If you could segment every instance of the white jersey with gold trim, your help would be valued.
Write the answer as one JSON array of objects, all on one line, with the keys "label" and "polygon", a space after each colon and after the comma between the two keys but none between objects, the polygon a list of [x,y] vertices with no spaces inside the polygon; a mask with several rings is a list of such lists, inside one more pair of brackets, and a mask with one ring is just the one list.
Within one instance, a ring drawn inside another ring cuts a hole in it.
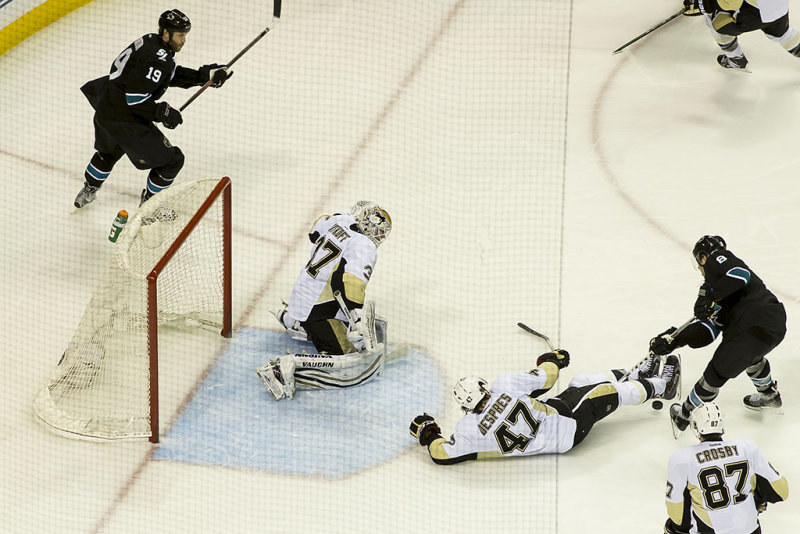
[{"label": "white jersey with gold trim", "polygon": [[[377,261],[377,247],[370,239],[356,230],[356,221],[348,214],[336,214],[331,216],[322,216],[316,221],[309,234],[317,237],[308,262],[300,272],[296,280],[289,300],[287,316],[283,322],[291,324],[294,320],[305,321],[314,307],[322,303],[336,302],[332,293],[338,288],[349,301],[360,304],[364,303],[364,291]],[[335,318],[345,321],[344,313],[338,311]]]},{"label": "white jersey with gold trim", "polygon": [[721,441],[704,441],[673,453],[669,459],[666,498],[666,505],[669,516],[675,523],[680,524],[686,507],[691,506],[691,533],[708,532],[719,534],[750,534],[758,528],[758,514],[753,494],[758,483],[767,491],[771,503],[788,495],[788,483],[767,461],[756,444],[747,440]]},{"label": "white jersey with gold trim", "polygon": [[566,452],[572,448],[576,427],[576,420],[558,414],[555,409],[531,397],[531,392],[543,390],[548,380],[547,373],[541,368],[535,368],[531,372],[502,375],[493,382],[490,392],[490,399],[482,412],[468,414],[457,423],[452,438],[448,441],[436,439],[429,450],[432,456],[451,459],[476,454],[476,459],[511,456],[522,456]]}]

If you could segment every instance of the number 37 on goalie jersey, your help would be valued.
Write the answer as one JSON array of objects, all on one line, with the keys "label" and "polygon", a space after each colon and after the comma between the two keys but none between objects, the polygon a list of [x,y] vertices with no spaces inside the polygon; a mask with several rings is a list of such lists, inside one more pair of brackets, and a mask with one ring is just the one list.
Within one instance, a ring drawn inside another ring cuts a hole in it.
[{"label": "number 37 on goalie jersey", "polygon": [[360,233],[354,228],[355,220],[348,214],[321,217],[314,225],[309,235],[314,244],[308,261],[301,271],[296,281],[294,290],[289,304],[293,315],[299,320],[305,320],[315,305],[333,300],[333,290],[340,290],[348,301],[357,304],[363,304],[365,295],[366,285],[370,279],[377,259],[377,247],[368,237]]}]

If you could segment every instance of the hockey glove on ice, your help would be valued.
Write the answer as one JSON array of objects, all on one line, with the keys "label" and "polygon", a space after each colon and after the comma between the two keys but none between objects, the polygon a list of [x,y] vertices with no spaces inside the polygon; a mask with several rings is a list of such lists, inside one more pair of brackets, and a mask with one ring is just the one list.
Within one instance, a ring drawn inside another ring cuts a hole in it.
[{"label": "hockey glove on ice", "polygon": [[682,528],[677,524],[672,521],[673,520],[668,518],[665,524],[664,529],[664,534],[689,534],[689,531]]},{"label": "hockey glove on ice", "polygon": [[711,296],[712,290],[709,285],[704,283],[699,289],[697,299],[694,306],[694,317],[700,320],[708,320],[712,313],[714,306],[714,302]]},{"label": "hockey glove on ice", "polygon": [[409,429],[411,435],[418,439],[421,446],[427,446],[434,440],[439,437],[441,433],[441,429],[435,421],[433,417],[426,413],[414,418]]},{"label": "hockey glove on ice", "polygon": [[183,122],[181,114],[177,109],[173,108],[166,102],[159,102],[156,106],[155,122],[162,122],[166,128],[173,129]]},{"label": "hockey glove on ice", "polygon": [[227,66],[214,63],[200,67],[198,70],[203,84],[210,80],[212,80],[211,87],[218,88],[222,86],[226,80],[232,76],[233,72],[228,69]]},{"label": "hockey glove on ice", "polygon": [[570,357],[568,351],[561,349],[556,350],[542,354],[537,360],[537,366],[539,366],[545,362],[552,362],[556,364],[560,370],[568,366],[570,362]]},{"label": "hockey glove on ice", "polygon": [[666,355],[671,353],[678,345],[677,341],[673,337],[670,342],[670,335],[674,333],[677,329],[677,328],[673,326],[666,330],[666,331],[651,339],[649,344],[650,352],[656,355]]}]

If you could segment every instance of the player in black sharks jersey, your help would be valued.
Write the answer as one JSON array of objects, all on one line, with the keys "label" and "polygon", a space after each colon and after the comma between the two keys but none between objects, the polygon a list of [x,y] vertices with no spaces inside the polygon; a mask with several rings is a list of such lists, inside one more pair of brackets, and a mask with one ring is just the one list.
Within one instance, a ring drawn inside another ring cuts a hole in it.
[{"label": "player in black sharks jersey", "polygon": [[672,327],[650,341],[650,350],[656,354],[667,354],[684,345],[696,348],[708,345],[721,333],[722,340],[703,373],[682,405],[674,404],[669,412],[676,427],[682,431],[688,426],[690,412],[702,403],[714,401],[724,383],[745,371],[758,392],[747,396],[743,400],[746,407],[755,410],[778,408],[783,404],[766,355],[782,342],[786,332],[786,314],[784,306],[757,275],[740,259],[727,249],[725,241],[719,236],[705,235],[694,245],[693,254],[704,280],[694,306],[695,320],[671,339],[676,329]]},{"label": "player in black sharks jersey", "polygon": [[79,209],[95,200],[98,189],[102,186],[116,163],[123,155],[127,155],[133,165],[140,170],[149,169],[147,184],[141,195],[142,203],[156,193],[170,186],[184,164],[184,155],[178,147],[172,145],[154,123],[162,123],[166,128],[173,129],[183,122],[180,112],[165,102],[158,102],[170,85],[185,88],[203,85],[210,80],[212,87],[220,87],[232,73],[224,65],[210,64],[196,70],[176,65],[174,55],[184,47],[191,24],[187,16],[176,8],[162,13],[158,22],[159,32],[144,35],[125,48],[113,62],[109,75],[87,82],[80,88],[94,109],[95,152],[84,174],[85,184],[73,203]]}]

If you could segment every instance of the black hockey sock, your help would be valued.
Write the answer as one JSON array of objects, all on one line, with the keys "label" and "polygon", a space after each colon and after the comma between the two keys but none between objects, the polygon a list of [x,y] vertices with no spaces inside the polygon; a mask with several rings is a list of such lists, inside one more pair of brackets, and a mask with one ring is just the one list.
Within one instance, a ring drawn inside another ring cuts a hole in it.
[{"label": "black hockey sock", "polygon": [[747,374],[759,392],[764,392],[770,389],[773,383],[773,380],[771,376],[771,369],[768,360],[765,358],[745,370]]},{"label": "black hockey sock", "polygon": [[96,152],[92,157],[85,171],[84,176],[86,183],[94,187],[101,187],[113,169],[114,165],[120,159],[109,155]]}]

